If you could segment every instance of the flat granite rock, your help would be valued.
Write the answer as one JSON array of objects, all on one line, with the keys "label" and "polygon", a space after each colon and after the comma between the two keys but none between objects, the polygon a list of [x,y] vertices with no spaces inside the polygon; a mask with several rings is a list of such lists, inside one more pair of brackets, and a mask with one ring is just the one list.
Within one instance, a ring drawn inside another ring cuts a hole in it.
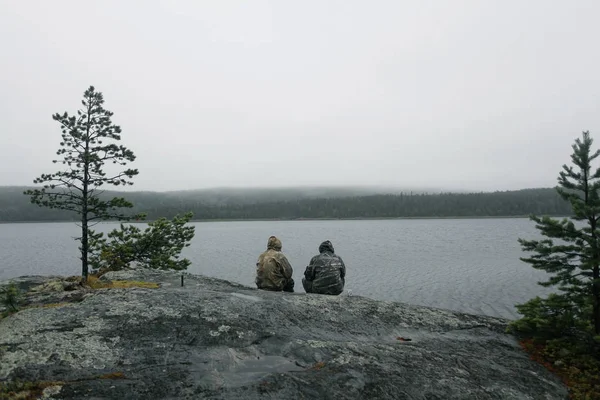
[{"label": "flat granite rock", "polygon": [[[134,279],[161,283],[160,289],[104,289],[88,291],[74,302],[49,308],[28,308],[0,321],[0,381],[53,382],[45,392],[45,398],[64,399],[456,399],[566,399],[567,391],[560,381],[526,355],[513,337],[504,333],[507,320],[358,297],[266,292],[225,281],[185,273],[185,286],[181,287],[181,273],[135,270],[105,274],[104,280]],[[27,285],[27,276],[18,279],[21,286],[34,288],[56,278],[32,278],[35,284]]]}]

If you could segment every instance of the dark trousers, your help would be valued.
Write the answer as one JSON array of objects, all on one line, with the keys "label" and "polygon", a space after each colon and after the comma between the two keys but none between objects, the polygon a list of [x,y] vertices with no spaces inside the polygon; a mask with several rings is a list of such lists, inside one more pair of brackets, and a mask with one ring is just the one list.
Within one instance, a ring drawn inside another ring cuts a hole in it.
[{"label": "dark trousers", "polygon": [[283,291],[288,292],[294,292],[294,287],[295,283],[293,279],[294,278],[290,278],[290,279],[283,288]]}]

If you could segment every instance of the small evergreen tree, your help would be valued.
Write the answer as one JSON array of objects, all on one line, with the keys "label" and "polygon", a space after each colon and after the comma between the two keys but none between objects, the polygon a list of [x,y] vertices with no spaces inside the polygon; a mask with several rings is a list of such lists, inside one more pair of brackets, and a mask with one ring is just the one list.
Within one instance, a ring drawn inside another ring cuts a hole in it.
[{"label": "small evergreen tree", "polygon": [[118,209],[132,207],[131,203],[120,197],[109,199],[102,197],[102,188],[108,185],[117,186],[134,184],[128,180],[138,174],[138,169],[129,169],[109,173],[104,168],[106,164],[122,167],[135,160],[134,153],[125,147],[114,143],[121,140],[121,128],[110,121],[113,113],[103,108],[104,100],[102,93],[97,91],[91,85],[84,93],[82,103],[83,107],[77,111],[77,116],[70,116],[66,113],[53,115],[53,119],[61,125],[62,139],[57,155],[61,158],[52,162],[63,164],[67,169],[50,174],[43,174],[33,182],[44,186],[40,189],[27,190],[25,194],[31,196],[31,202],[40,206],[71,211],[79,214],[81,223],[80,249],[83,281],[87,281],[88,271],[88,255],[90,227],[90,223],[97,220],[117,219],[126,220],[134,217],[122,214]]},{"label": "small evergreen tree", "polygon": [[22,296],[21,292],[17,286],[14,282],[10,282],[9,284],[4,287],[0,288],[0,302],[6,307],[9,312],[17,312],[20,304],[22,300]]},{"label": "small evergreen tree", "polygon": [[120,270],[129,266],[133,261],[146,268],[165,270],[185,270],[191,263],[187,258],[180,258],[180,254],[184,247],[188,247],[195,233],[195,227],[186,225],[194,214],[189,212],[181,216],[176,216],[171,220],[161,218],[148,224],[147,228],[143,232],[138,226],[121,224],[120,228],[109,232],[106,239],[102,233],[92,235],[90,245],[91,256],[90,264],[95,272],[105,273],[103,272]]},{"label": "small evergreen tree", "polygon": [[570,202],[573,213],[572,217],[560,220],[547,217],[531,216],[541,234],[548,238],[541,240],[519,240],[523,250],[535,254],[520,259],[537,269],[545,271],[551,275],[547,281],[539,282],[543,287],[557,286],[560,292],[545,299],[536,298],[525,304],[517,306],[524,318],[513,325],[518,328],[525,325],[533,329],[556,329],[576,326],[583,322],[584,326],[591,328],[596,335],[600,335],[600,230],[598,226],[600,219],[600,169],[593,170],[592,163],[600,154],[600,150],[592,152],[593,140],[587,130],[573,145],[572,166],[565,165],[559,175],[557,190],[561,197]]}]

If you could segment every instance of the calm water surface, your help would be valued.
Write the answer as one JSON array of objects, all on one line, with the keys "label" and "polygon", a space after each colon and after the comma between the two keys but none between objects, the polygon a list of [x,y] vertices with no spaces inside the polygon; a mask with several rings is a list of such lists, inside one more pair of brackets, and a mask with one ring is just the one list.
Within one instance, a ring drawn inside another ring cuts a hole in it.
[{"label": "calm water surface", "polygon": [[[319,242],[330,239],[347,266],[347,288],[355,295],[362,295],[381,300],[398,301],[516,319],[515,303],[523,302],[536,295],[543,295],[548,291],[535,283],[546,276],[518,259],[523,255],[517,241],[517,237],[534,238],[538,236],[533,223],[526,219],[428,219],[423,220],[315,221],[239,222],[209,222],[195,223],[196,235],[192,244],[184,253],[192,262],[189,272],[221,278],[253,286],[256,257],[265,248],[268,236],[275,235],[282,239],[284,252],[292,263],[297,290],[302,291],[301,278],[305,267],[312,256],[316,254]],[[74,223],[24,223],[20,224],[0,224],[0,280],[23,275],[42,274],[74,275],[80,272],[77,251],[78,242],[74,241],[79,229]],[[98,231],[110,231],[118,224],[106,223],[95,226]]]}]

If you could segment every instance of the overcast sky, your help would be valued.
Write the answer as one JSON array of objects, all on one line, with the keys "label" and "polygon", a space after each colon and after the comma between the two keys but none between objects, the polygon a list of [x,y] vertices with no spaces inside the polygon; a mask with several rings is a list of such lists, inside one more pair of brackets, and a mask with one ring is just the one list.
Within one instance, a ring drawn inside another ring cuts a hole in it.
[{"label": "overcast sky", "polygon": [[589,129],[600,147],[600,2],[593,0],[554,1],[550,0],[330,1],[223,1],[25,1],[0,0],[0,185],[29,185],[36,176],[56,170],[51,161],[60,141],[60,129],[50,116],[55,112],[76,112],[84,90],[91,84],[105,94],[105,107],[115,113],[113,121],[123,127],[122,142],[138,156],[133,166],[141,170],[133,189],[164,190],[228,186],[373,185],[487,190],[553,186],[562,164],[569,161],[573,139]]}]

